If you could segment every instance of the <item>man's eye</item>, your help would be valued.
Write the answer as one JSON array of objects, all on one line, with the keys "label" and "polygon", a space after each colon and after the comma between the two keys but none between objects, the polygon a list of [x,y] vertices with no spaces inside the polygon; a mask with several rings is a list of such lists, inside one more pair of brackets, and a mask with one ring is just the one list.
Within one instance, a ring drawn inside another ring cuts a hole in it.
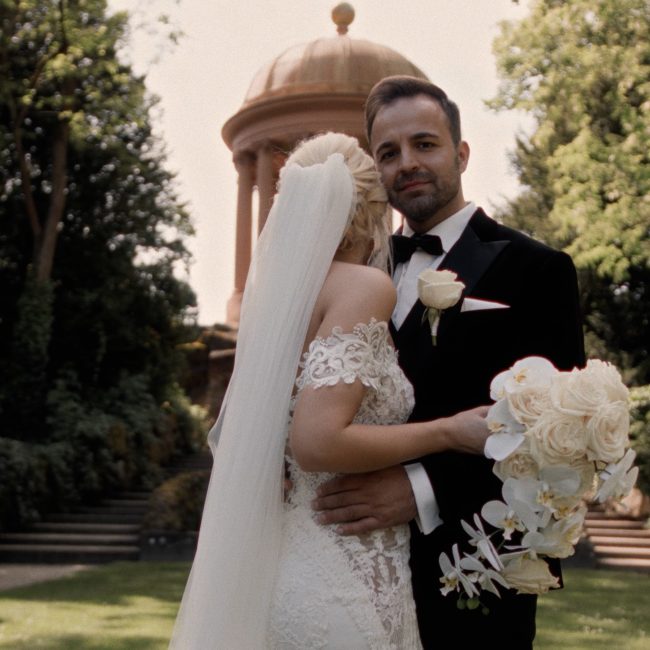
[{"label": "man's eye", "polygon": [[392,151],[384,151],[380,156],[380,161],[384,161],[388,160],[394,156],[396,154]]},{"label": "man's eye", "polygon": [[429,149],[434,147],[435,145],[433,144],[435,143],[423,141],[425,142],[420,142],[418,143],[418,147],[421,149]]}]

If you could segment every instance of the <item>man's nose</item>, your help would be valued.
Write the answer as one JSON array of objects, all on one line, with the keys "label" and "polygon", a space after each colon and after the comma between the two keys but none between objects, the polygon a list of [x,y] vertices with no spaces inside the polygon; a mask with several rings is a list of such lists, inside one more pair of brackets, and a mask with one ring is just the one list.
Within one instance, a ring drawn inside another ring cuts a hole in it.
[{"label": "man's nose", "polygon": [[419,167],[419,160],[414,150],[410,148],[403,148],[400,163],[400,171],[405,172],[409,172],[416,171]]}]

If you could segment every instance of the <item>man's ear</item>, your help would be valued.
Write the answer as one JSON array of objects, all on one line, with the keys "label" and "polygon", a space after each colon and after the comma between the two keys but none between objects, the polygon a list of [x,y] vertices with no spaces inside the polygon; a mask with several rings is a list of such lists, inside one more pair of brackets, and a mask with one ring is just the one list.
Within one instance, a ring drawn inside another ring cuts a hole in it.
[{"label": "man's ear", "polygon": [[466,169],[468,164],[470,153],[470,149],[468,143],[465,141],[461,141],[457,147],[457,153],[459,164],[459,169],[462,174]]}]

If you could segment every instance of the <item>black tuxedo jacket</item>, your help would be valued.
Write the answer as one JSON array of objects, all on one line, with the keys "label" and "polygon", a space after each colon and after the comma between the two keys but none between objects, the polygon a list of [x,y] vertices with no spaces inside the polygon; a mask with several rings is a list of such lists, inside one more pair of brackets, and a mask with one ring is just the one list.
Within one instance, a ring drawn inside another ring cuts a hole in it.
[{"label": "black tuxedo jacket", "polygon": [[[549,358],[560,370],[584,365],[584,351],[575,267],[569,257],[491,219],[478,208],[458,241],[445,257],[440,268],[453,270],[465,285],[463,296],[504,303],[509,308],[460,312],[462,300],[441,315],[437,336],[437,345],[433,347],[428,320],[423,318],[425,306],[418,300],[400,329],[392,331],[402,368],[414,387],[416,404],[410,421],[422,421],[453,414],[472,407],[490,403],[489,388],[492,378],[521,358],[533,355]],[[444,648],[444,629],[450,632],[449,647],[463,647],[462,642],[498,639],[502,648],[503,629],[513,630],[513,616],[521,622],[522,629],[513,638],[513,648],[531,647],[534,632],[535,600],[530,598],[507,595],[501,600],[490,603],[490,616],[457,609],[454,595],[442,597],[440,592],[438,557],[444,550],[449,556],[453,543],[461,544],[468,538],[460,526],[461,518],[469,522],[487,501],[500,498],[502,483],[492,472],[492,462],[483,457],[453,452],[444,452],[421,459],[431,481],[444,524],[425,537],[413,526],[411,560],[414,590],[425,648]]]}]

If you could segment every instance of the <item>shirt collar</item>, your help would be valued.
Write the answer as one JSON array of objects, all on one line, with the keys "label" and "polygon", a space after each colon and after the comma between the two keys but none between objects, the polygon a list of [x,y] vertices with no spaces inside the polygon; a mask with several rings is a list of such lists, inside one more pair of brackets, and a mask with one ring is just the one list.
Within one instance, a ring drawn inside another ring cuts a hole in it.
[{"label": "shirt collar", "polygon": [[[433,227],[426,234],[436,235],[440,237],[445,254],[449,251],[458,240],[476,210],[476,205],[472,202],[470,202],[460,210]],[[414,232],[410,227],[406,221],[404,221],[402,235],[410,237]]]}]

